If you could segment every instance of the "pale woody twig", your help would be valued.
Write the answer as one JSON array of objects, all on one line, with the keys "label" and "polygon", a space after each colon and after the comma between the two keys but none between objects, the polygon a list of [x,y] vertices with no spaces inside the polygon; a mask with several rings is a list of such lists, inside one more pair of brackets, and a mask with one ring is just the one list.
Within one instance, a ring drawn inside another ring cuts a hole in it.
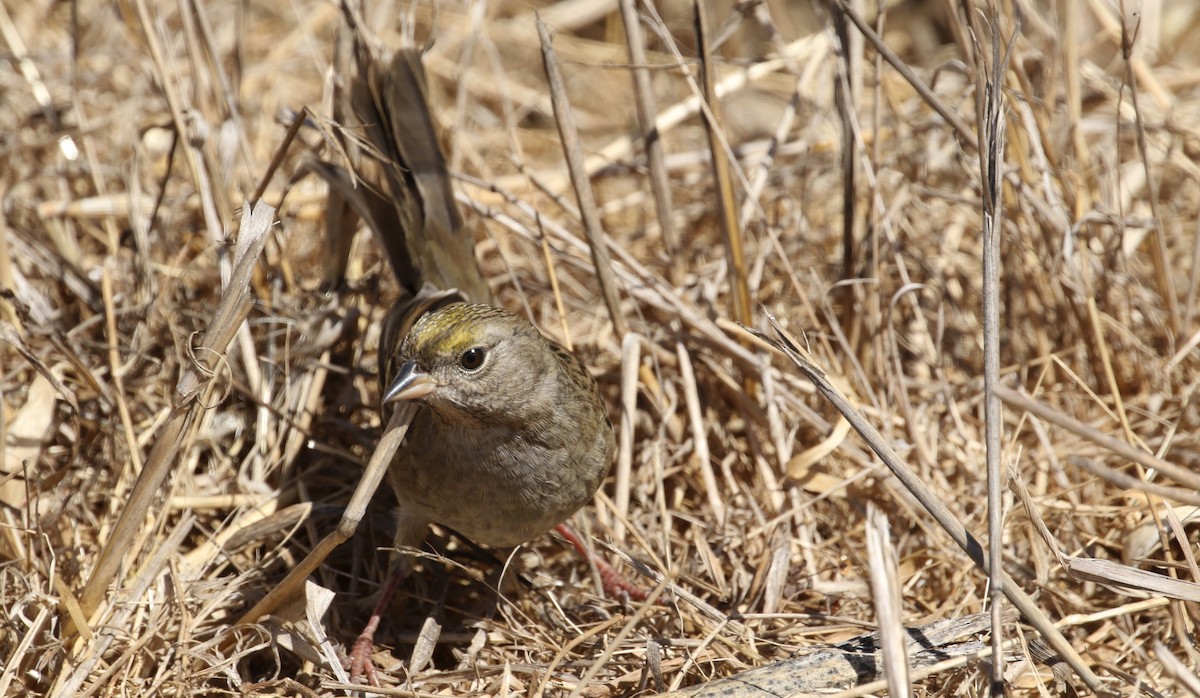
[{"label": "pale woody twig", "polygon": [[615,276],[590,182],[584,168],[584,161],[572,112],[556,57],[550,32],[546,25],[539,19],[537,25],[542,48],[543,61],[551,93],[558,129],[580,209],[581,218],[588,240],[599,283],[617,337],[624,337],[627,331],[627,324],[620,307]]},{"label": "pale woody twig", "polygon": [[84,615],[91,616],[99,606],[105,591],[115,575],[125,554],[130,552],[129,542],[138,538],[135,534],[150,509],[150,505],[170,471],[182,442],[194,421],[206,407],[200,397],[211,380],[213,364],[208,357],[223,356],[237,330],[241,327],[251,307],[249,285],[270,226],[274,219],[275,209],[261,202],[253,206],[246,204],[236,247],[234,266],[208,330],[196,346],[194,355],[199,358],[185,369],[177,385],[170,418],[160,434],[116,523],[80,599]]}]

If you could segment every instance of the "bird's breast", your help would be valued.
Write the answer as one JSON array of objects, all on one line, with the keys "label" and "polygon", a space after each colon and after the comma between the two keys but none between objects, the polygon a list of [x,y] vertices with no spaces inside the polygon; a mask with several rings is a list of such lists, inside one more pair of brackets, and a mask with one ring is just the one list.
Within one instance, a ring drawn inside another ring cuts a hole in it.
[{"label": "bird's breast", "polygon": [[[478,543],[499,547],[515,546],[545,532],[565,520],[593,497],[611,458],[612,434],[607,422],[596,434],[581,434],[578,428],[541,430],[440,422],[430,410],[423,408],[414,421],[409,436],[389,472],[404,517],[420,517],[451,528]],[[567,438],[553,438],[555,433]]]}]

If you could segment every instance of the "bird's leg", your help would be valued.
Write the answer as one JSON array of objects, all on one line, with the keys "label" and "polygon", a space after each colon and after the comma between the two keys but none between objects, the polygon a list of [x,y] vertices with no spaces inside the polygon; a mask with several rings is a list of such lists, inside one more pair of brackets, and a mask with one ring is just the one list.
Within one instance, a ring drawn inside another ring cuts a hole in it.
[{"label": "bird's leg", "polygon": [[643,601],[648,597],[646,592],[628,580],[610,565],[601,557],[586,547],[578,535],[565,522],[557,526],[555,530],[561,535],[583,556],[595,566],[600,575],[604,593],[610,598],[620,598],[623,594],[636,601]]},{"label": "bird's leg", "polygon": [[360,678],[365,678],[371,686],[380,686],[378,676],[372,658],[374,647],[374,635],[380,623],[382,615],[388,610],[391,601],[400,582],[406,575],[406,566],[397,563],[393,569],[367,624],[354,643],[350,656],[350,681],[355,684]]},{"label": "bird's leg", "polygon": [[352,682],[365,677],[370,685],[379,686],[378,674],[372,660],[374,645],[374,636],[383,616],[388,610],[392,599],[400,583],[412,570],[414,565],[413,548],[421,544],[428,530],[429,523],[425,519],[407,516],[400,510],[393,544],[394,552],[392,556],[391,570],[368,622],[354,643],[350,656],[349,668]]}]

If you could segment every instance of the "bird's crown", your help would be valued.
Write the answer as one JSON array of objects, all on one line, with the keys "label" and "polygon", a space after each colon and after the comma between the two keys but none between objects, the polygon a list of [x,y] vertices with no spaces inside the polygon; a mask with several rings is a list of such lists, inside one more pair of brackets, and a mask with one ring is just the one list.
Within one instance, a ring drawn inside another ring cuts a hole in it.
[{"label": "bird's crown", "polygon": [[502,328],[511,326],[516,316],[505,310],[490,305],[457,303],[436,310],[421,317],[412,328],[404,342],[405,348],[418,353],[435,353],[441,355],[457,355],[485,341],[496,333],[498,320]]}]

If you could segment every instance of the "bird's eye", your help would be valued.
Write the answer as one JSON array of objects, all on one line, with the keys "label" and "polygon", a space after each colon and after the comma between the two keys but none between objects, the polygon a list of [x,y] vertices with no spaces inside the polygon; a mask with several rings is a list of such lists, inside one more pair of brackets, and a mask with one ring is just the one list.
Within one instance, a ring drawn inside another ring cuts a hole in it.
[{"label": "bird's eye", "polygon": [[461,367],[467,370],[475,370],[483,365],[486,355],[486,350],[482,347],[474,347],[465,351],[460,358]]}]

